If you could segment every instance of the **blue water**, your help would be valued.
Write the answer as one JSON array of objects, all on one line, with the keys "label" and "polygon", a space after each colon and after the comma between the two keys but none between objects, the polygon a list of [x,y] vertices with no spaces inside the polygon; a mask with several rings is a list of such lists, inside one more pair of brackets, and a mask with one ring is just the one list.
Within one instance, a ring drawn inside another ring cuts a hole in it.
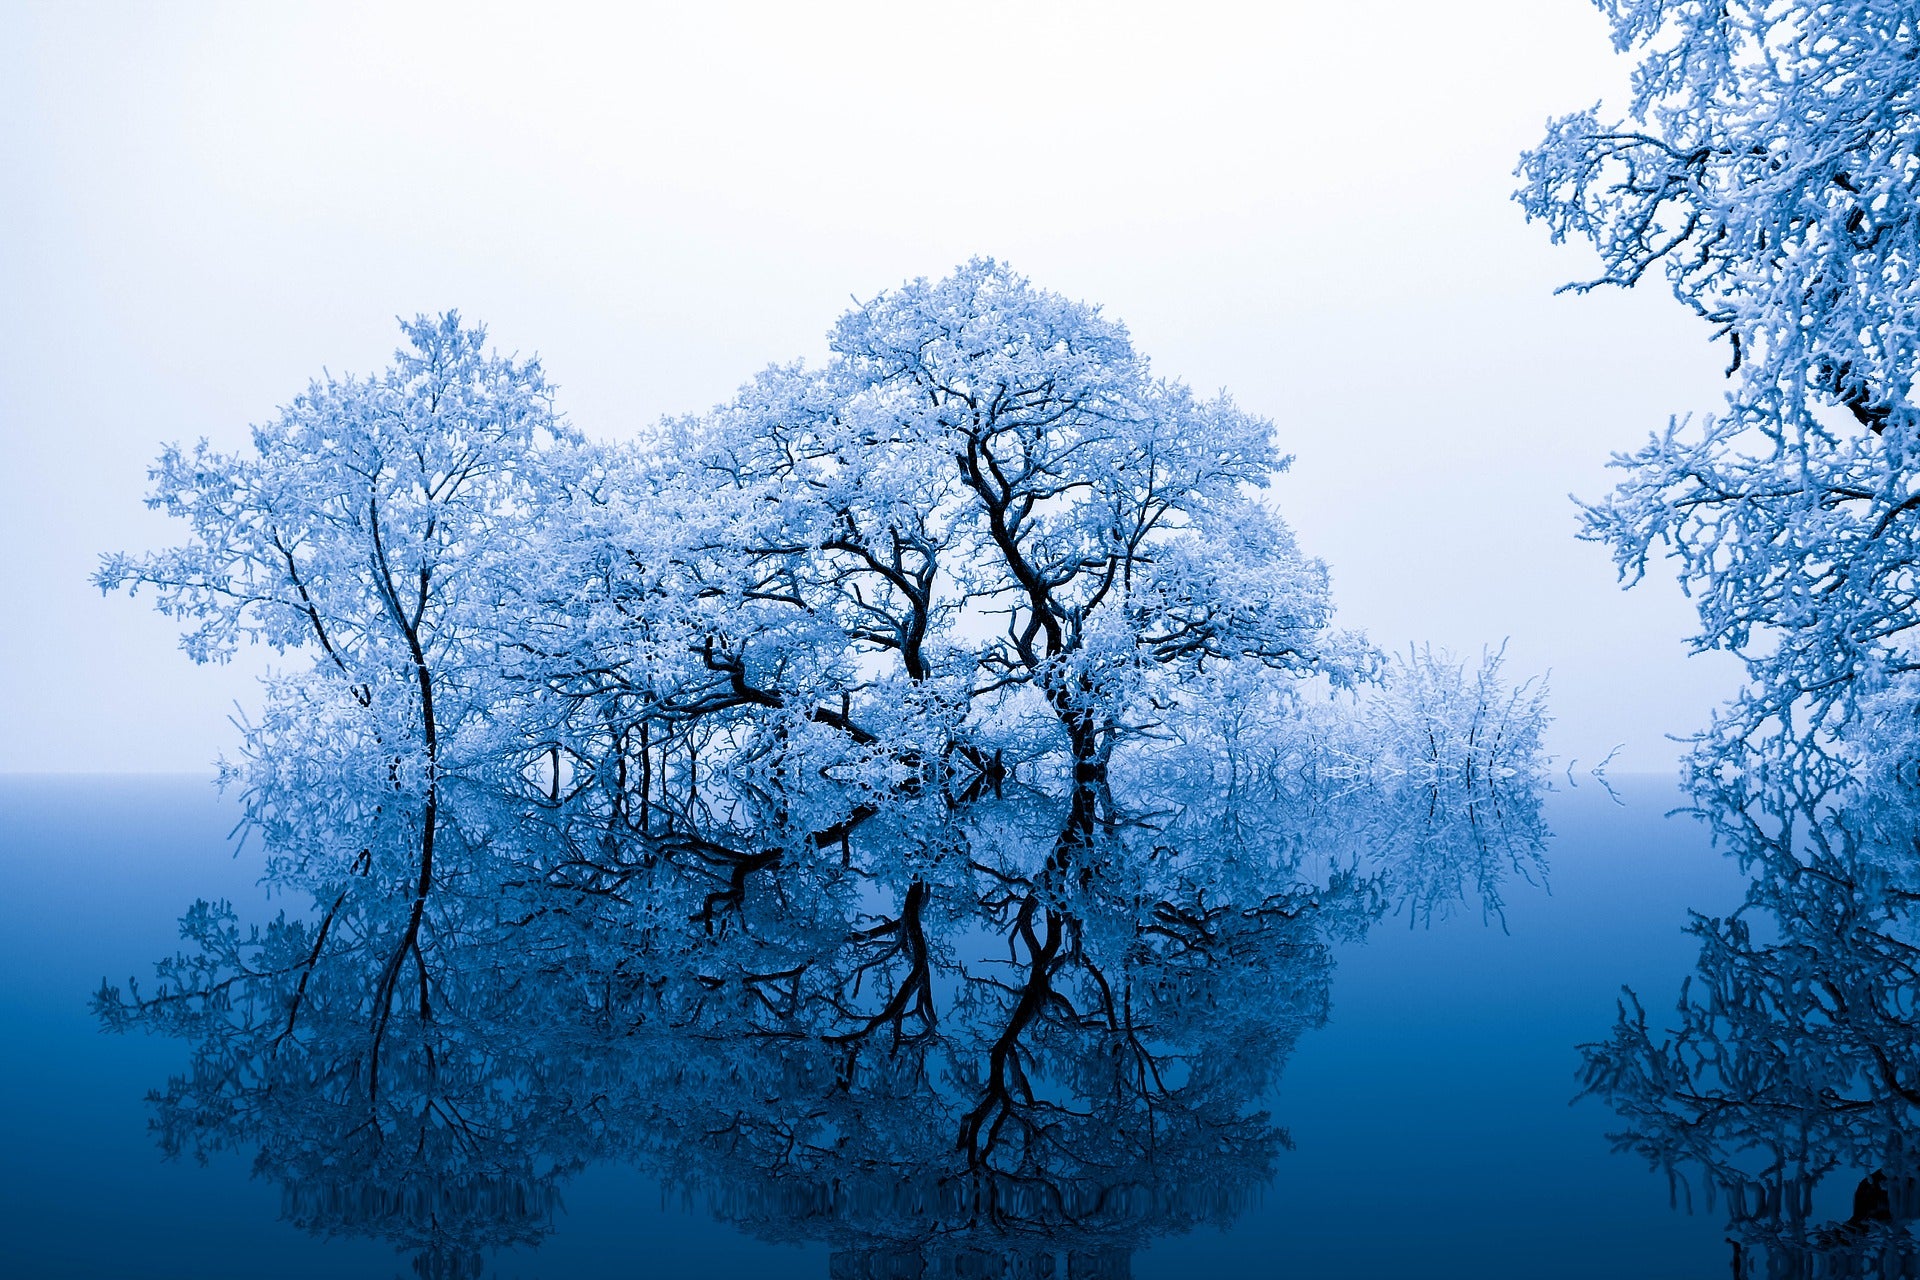
[{"label": "blue water", "polygon": [[[1622,984],[1641,990],[1651,1011],[1664,1011],[1699,950],[1681,931],[1690,909],[1722,914],[1739,902],[1743,880],[1690,818],[1663,816],[1680,798],[1664,779],[1618,779],[1619,803],[1594,786],[1551,797],[1550,888],[1510,887],[1503,922],[1468,908],[1425,926],[1392,919],[1338,950],[1329,1024],[1303,1036],[1267,1105],[1295,1140],[1273,1180],[1230,1228],[1160,1238],[1132,1259],[1132,1275],[1551,1276],[1697,1277],[1728,1273],[1723,1219],[1671,1208],[1665,1178],[1608,1149],[1609,1111],[1591,1100],[1574,1105],[1579,1043],[1607,1035]],[[400,1276],[409,1262],[377,1239],[314,1239],[280,1220],[280,1190],[249,1175],[250,1151],[225,1152],[204,1166],[160,1157],[143,1097],[186,1061],[186,1046],[168,1038],[102,1035],[87,1002],[104,977],[120,982],[178,946],[174,920],[194,898],[229,896],[259,919],[268,909],[250,850],[235,858],[228,837],[237,809],[200,778],[0,777],[0,1222],[6,1242],[0,1273],[28,1277]],[[594,1166],[565,1185],[558,1227],[541,1247],[490,1256],[488,1276],[827,1276],[827,1248],[760,1244],[630,1168]]]}]

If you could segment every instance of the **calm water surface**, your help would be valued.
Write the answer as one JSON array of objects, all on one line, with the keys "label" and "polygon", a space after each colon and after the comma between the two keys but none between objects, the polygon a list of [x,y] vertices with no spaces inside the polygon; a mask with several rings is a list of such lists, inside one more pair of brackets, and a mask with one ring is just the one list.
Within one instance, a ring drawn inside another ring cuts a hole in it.
[{"label": "calm water surface", "polygon": [[[1680,796],[1663,778],[1616,779],[1618,802],[1593,785],[1550,797],[1550,887],[1507,886],[1504,925],[1470,906],[1416,926],[1403,913],[1336,947],[1328,1023],[1304,1032],[1265,1104],[1294,1143],[1229,1230],[1208,1226],[1156,1239],[1130,1259],[1133,1276],[1241,1275],[1706,1277],[1728,1274],[1723,1216],[1674,1210],[1664,1177],[1608,1149],[1611,1112],[1577,1094],[1578,1044],[1608,1035],[1622,984],[1638,988],[1658,1015],[1694,965],[1699,944],[1682,933],[1689,909],[1724,914],[1739,902],[1744,879],[1690,818],[1664,816]],[[269,911],[254,858],[227,842],[238,809],[200,778],[0,777],[0,1062],[0,1203],[9,1275],[54,1277],[401,1276],[410,1262],[381,1240],[313,1237],[282,1220],[281,1189],[249,1174],[251,1150],[169,1161],[156,1149],[144,1096],[185,1064],[187,1047],[171,1037],[103,1034],[87,1003],[105,976],[118,983],[178,947],[176,917],[194,898],[230,897],[258,919]],[[716,1219],[696,1196],[664,1195],[654,1177],[614,1164],[594,1164],[564,1183],[554,1231],[539,1247],[489,1254],[488,1276],[830,1275],[827,1246],[765,1244]]]}]

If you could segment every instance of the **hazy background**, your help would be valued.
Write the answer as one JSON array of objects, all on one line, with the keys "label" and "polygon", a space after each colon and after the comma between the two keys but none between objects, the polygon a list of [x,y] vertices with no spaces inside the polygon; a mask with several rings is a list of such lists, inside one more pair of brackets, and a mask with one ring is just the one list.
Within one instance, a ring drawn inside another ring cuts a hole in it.
[{"label": "hazy background", "polygon": [[1724,354],[1656,284],[1635,295],[1551,296],[1593,265],[1584,248],[1552,248],[1508,200],[1516,156],[1554,115],[1617,96],[1627,70],[1584,0],[1288,0],[1261,4],[665,5],[645,10],[312,5],[111,6],[0,1],[0,770],[198,770],[235,739],[227,718],[260,664],[194,669],[145,600],[103,599],[85,582],[100,550],[164,545],[182,533],[139,505],[158,442],[204,436],[232,448],[316,373],[377,370],[398,342],[393,316],[458,306],[510,350],[541,352],[573,421],[595,436],[629,436],[664,413],[705,408],[765,362],[823,354],[825,329],[850,300],[986,253],[1126,321],[1158,368],[1273,417],[1298,461],[1278,494],[1304,545],[1330,562],[1343,619],[1391,647],[1421,638],[1468,653],[1508,636],[1515,671],[1552,672],[1558,753],[1590,762],[1620,742],[1619,769],[1663,768],[1733,680],[1729,660],[1684,657],[1691,610],[1666,576],[1621,595],[1604,549],[1576,542],[1569,493],[1600,495],[1609,451],[1634,446],[1672,412],[1717,407]]}]

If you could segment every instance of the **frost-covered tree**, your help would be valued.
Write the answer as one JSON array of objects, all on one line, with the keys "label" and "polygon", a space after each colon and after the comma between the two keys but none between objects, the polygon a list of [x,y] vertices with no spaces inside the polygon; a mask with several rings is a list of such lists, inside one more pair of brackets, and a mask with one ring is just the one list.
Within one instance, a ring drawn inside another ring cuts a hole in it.
[{"label": "frost-covered tree", "polygon": [[1155,376],[1122,327],[1093,308],[1038,289],[999,263],[976,259],[940,282],[916,281],[855,308],[835,325],[825,368],[772,368],[713,414],[678,424],[682,463],[737,503],[730,552],[755,568],[742,601],[769,602],[837,627],[861,661],[850,672],[864,713],[885,719],[890,706],[944,704],[964,709],[1012,690],[1035,691],[1063,725],[1073,760],[1097,768],[1121,738],[1154,717],[1161,691],[1216,663],[1248,661],[1293,674],[1353,679],[1369,660],[1361,644],[1331,632],[1325,566],[1305,557],[1257,492],[1287,465],[1268,421]]},{"label": "frost-covered tree", "polygon": [[338,884],[340,902],[371,892],[406,902],[405,925],[387,940],[375,1024],[384,1027],[409,960],[419,967],[441,829],[440,802],[449,773],[490,770],[501,750],[495,726],[515,700],[500,678],[502,645],[514,628],[501,608],[507,585],[521,573],[554,483],[551,461],[575,436],[556,415],[539,365],[487,352],[484,331],[449,313],[402,323],[407,343],[379,376],[319,379],[253,435],[251,456],[167,447],[153,471],[150,505],[188,522],[193,539],[183,547],[145,556],[110,555],[96,578],[102,589],[152,590],[162,612],[190,624],[181,645],[197,661],[223,660],[245,639],[311,655],[311,665],[271,682],[267,707],[244,744],[246,782],[263,796],[287,796],[271,782],[320,766],[382,781],[417,819],[405,841],[329,846],[311,869],[313,883]]},{"label": "frost-covered tree", "polygon": [[974,261],[940,282],[917,281],[853,309],[835,327],[826,364],[770,367],[714,411],[673,420],[641,445],[591,450],[513,587],[524,626],[511,668],[541,697],[529,708],[528,739],[552,742],[580,778],[624,793],[610,802],[647,821],[696,788],[701,770],[750,764],[789,777],[838,770],[909,791],[929,774],[991,784],[1014,762],[1050,753],[1095,776],[1118,744],[1155,729],[1175,702],[1207,687],[1206,673],[1234,665],[1346,685],[1371,673],[1375,657],[1357,638],[1332,631],[1325,566],[1303,555],[1259,491],[1286,465],[1268,421],[1154,376],[1121,327],[1090,307],[1044,292],[996,262]]},{"label": "frost-covered tree", "polygon": [[[846,813],[937,792],[955,800],[996,788],[1022,763],[1099,780],[1118,746],[1167,739],[1223,689],[1345,689],[1378,676],[1379,658],[1360,638],[1333,630],[1325,566],[1303,554],[1261,490],[1287,465],[1269,421],[1155,375],[1121,326],[1092,307],[1038,289],[999,263],[976,259],[939,282],[916,281],[855,307],[836,324],[825,364],[769,368],[725,404],[629,444],[589,444],[556,415],[538,362],[498,357],[454,314],[404,325],[409,345],[384,374],[320,380],[255,435],[251,455],[169,449],[155,469],[153,504],[188,521],[193,540],[159,555],[109,557],[99,584],[155,592],[162,609],[190,624],[184,645],[197,660],[219,660],[244,638],[310,654],[312,663],[277,678],[236,769],[254,786],[313,754],[286,748],[292,738],[325,737],[327,769],[355,769],[431,796],[444,777],[522,781],[552,805],[589,791],[608,820],[641,829],[707,830],[746,795],[795,797],[823,781],[865,789]],[[434,823],[422,830],[417,897],[430,881]]]},{"label": "frost-covered tree", "polygon": [[491,715],[503,698],[497,677],[506,622],[499,609],[508,584],[523,573],[543,514],[554,503],[554,459],[575,433],[555,415],[540,365],[487,352],[484,332],[451,313],[402,323],[407,343],[379,376],[318,379],[268,423],[253,428],[250,456],[168,446],[151,472],[150,506],[188,522],[189,544],[153,555],[109,555],[95,580],[104,589],[150,590],[162,612],[190,624],[181,645],[195,661],[225,660],[244,639],[311,654],[314,677],[302,694],[298,733],[320,731],[320,707],[339,708],[353,729],[424,779],[441,766],[450,740]]},{"label": "frost-covered tree", "polygon": [[1654,272],[1730,346],[1726,413],[1677,421],[1637,452],[1615,460],[1629,475],[1612,496],[1585,509],[1586,535],[1612,544],[1624,576],[1637,580],[1658,550],[1672,556],[1702,618],[1696,647],[1729,649],[1745,658],[1752,680],[1722,728],[1731,736],[1817,743],[1848,716],[1858,690],[1906,681],[1917,665],[1911,632],[1920,619],[1920,476],[1912,462],[1920,441],[1913,382],[1920,357],[1920,103],[1920,10],[1879,0],[1596,0],[1612,22],[1616,47],[1639,56],[1627,120],[1605,120],[1595,108],[1553,122],[1543,143],[1521,161],[1519,200],[1555,237],[1589,240],[1601,254],[1602,273],[1572,289],[1633,285]]},{"label": "frost-covered tree", "polygon": [[[163,1029],[193,1042],[189,1065],[154,1098],[169,1151],[252,1147],[302,1227],[389,1237],[428,1275],[472,1277],[483,1250],[539,1240],[564,1180],[589,1160],[624,1157],[658,1170],[756,1232],[830,1240],[848,1266],[1051,1267],[1056,1246],[1108,1266],[1157,1234],[1232,1215],[1286,1141],[1259,1105],[1295,1042],[1325,1019],[1332,939],[1357,936],[1398,905],[1420,914],[1475,895],[1496,907],[1499,880],[1538,864],[1541,706],[1533,694],[1422,653],[1385,668],[1361,641],[1330,631],[1325,568],[1302,555],[1258,491],[1283,465],[1268,422],[1153,376],[1118,325],[987,261],[885,294],[842,318],[826,366],[770,369],[724,405],[634,445],[591,445],[555,416],[538,363],[501,358],[454,315],[404,325],[409,345],[382,375],[318,381],[236,456],[169,449],[155,472],[154,503],[189,522],[188,546],[105,563],[100,585],[153,591],[202,661],[253,638],[312,661],[278,678],[235,766],[271,884],[297,903],[259,929],[219,904],[196,907],[153,989],[102,987],[96,1007],[109,1027]],[[1301,691],[1366,681],[1371,692],[1317,709]]]}]

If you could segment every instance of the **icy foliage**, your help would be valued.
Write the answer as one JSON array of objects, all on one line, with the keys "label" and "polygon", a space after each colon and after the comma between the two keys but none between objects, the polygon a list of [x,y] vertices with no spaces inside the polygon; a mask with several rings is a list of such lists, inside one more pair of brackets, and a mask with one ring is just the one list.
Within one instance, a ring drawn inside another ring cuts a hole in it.
[{"label": "icy foliage", "polygon": [[254,429],[251,457],[169,447],[154,468],[151,506],[188,522],[193,541],[165,553],[108,556],[97,578],[102,588],[149,589],[162,612],[190,623],[181,645],[196,661],[225,658],[245,639],[314,652],[316,668],[364,710],[388,747],[426,750],[493,709],[496,657],[502,643],[501,589],[522,572],[550,511],[553,459],[577,438],[555,414],[539,365],[486,353],[484,332],[449,314],[402,324],[408,342],[382,376],[316,381],[271,423]]},{"label": "icy foliage", "polygon": [[588,787],[631,809],[698,797],[703,774],[857,781],[878,798],[994,785],[1023,763],[1097,776],[1121,746],[1163,736],[1166,716],[1241,671],[1347,690],[1376,676],[1381,659],[1360,637],[1332,630],[1326,568],[1303,554],[1260,490],[1286,465],[1268,421],[1153,375],[1122,327],[1093,308],[1035,288],[999,263],[975,260],[940,282],[916,281],[855,308],[837,323],[824,367],[771,367],[712,412],[672,421],[638,445],[591,445],[556,415],[539,365],[487,353],[484,333],[451,314],[404,324],[408,345],[381,376],[320,380],[255,435],[252,456],[170,448],[154,470],[153,505],[188,521],[193,541],[167,553],[106,558],[99,585],[154,592],[161,609],[189,624],[182,645],[195,660],[222,660],[247,638],[312,653],[312,666],[279,675],[232,771],[249,782],[271,781],[308,734],[329,740],[334,768],[356,759],[426,795],[444,779],[542,778],[550,799]]},{"label": "icy foliage", "polygon": [[1499,909],[1504,886],[1542,873],[1540,692],[1421,649],[1390,660],[1332,626],[1325,567],[1302,554],[1261,490],[1285,464],[1266,421],[1153,376],[1119,325],[986,261],[877,297],[841,319],[826,366],[770,368],[727,403],[630,446],[591,444],[554,416],[538,364],[501,359],[453,315],[406,325],[410,346],[384,376],[319,383],[256,435],[257,458],[168,451],[155,472],[155,504],[188,519],[194,542],[158,556],[109,558],[100,584],[154,590],[202,661],[255,637],[313,660],[276,676],[229,772],[287,913],[257,928],[225,904],[197,904],[153,989],[102,987],[103,1021],[185,1037],[191,1065],[155,1096],[156,1130],[171,1153],[249,1148],[301,1227],[389,1239],[428,1277],[474,1277],[486,1251],[541,1239],[567,1177],[592,1160],[638,1162],[756,1234],[829,1242],[838,1274],[1017,1272],[1111,1274],[1153,1236],[1232,1217],[1288,1141],[1261,1103],[1296,1042],[1326,1019],[1333,947],[1389,916]]},{"label": "icy foliage", "polygon": [[1602,274],[1573,288],[1634,284],[1653,271],[1730,346],[1728,407],[1721,416],[1677,420],[1638,451],[1615,459],[1628,475],[1612,496],[1585,509],[1586,535],[1612,544],[1623,575],[1637,580],[1654,554],[1670,555],[1700,610],[1699,648],[1727,648],[1746,659],[1751,681],[1712,737],[1822,750],[1863,687],[1880,687],[1915,665],[1910,630],[1920,618],[1920,492],[1912,457],[1920,441],[1913,391],[1919,342],[1920,235],[1914,188],[1920,176],[1919,15],[1909,3],[1748,0],[1600,0],[1620,49],[1639,56],[1629,120],[1608,122],[1592,109],[1553,122],[1543,143],[1521,161],[1519,202],[1556,237],[1589,240],[1601,253]]}]

